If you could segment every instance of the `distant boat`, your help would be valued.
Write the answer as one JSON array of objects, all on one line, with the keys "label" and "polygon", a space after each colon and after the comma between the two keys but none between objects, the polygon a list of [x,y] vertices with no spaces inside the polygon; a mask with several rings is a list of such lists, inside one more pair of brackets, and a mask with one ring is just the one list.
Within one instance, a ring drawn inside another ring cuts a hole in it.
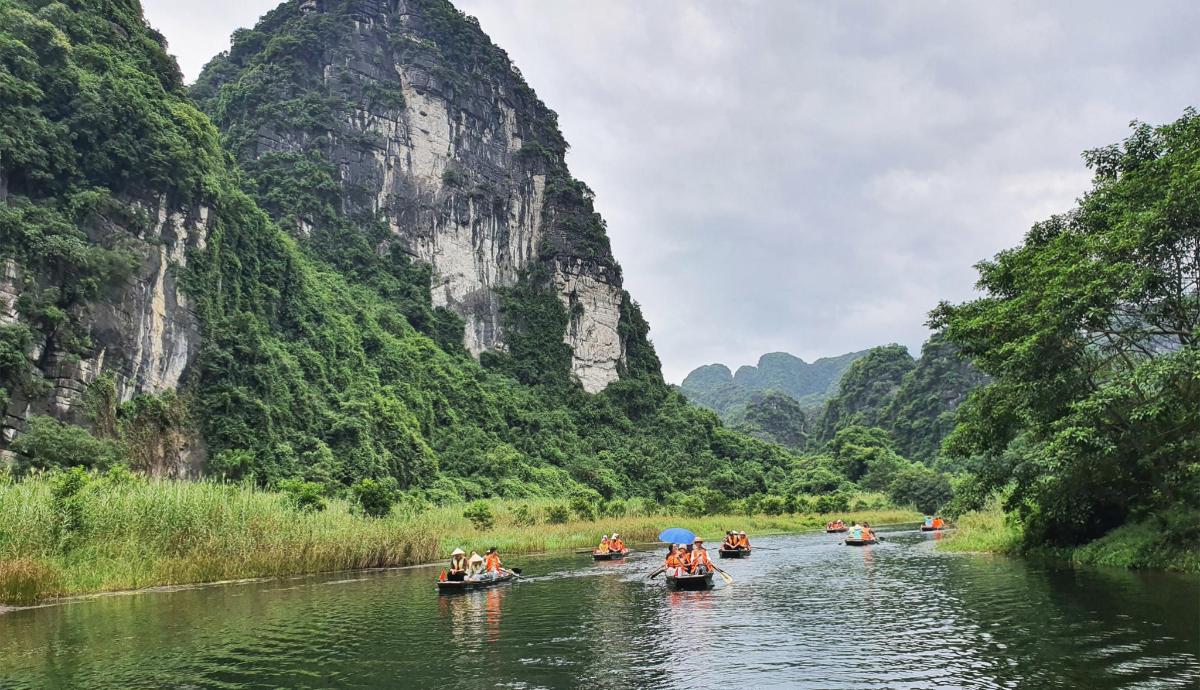
[{"label": "distant boat", "polygon": [[843,533],[848,531],[850,529],[844,526],[839,528],[827,528],[825,533]]},{"label": "distant boat", "polygon": [[940,527],[921,525],[920,530],[924,532],[935,531],[942,531],[945,527]]},{"label": "distant boat", "polygon": [[622,560],[628,553],[628,549],[624,549],[619,551],[610,551],[606,552],[592,551],[593,560],[602,561]]},{"label": "distant boat", "polygon": [[745,558],[749,557],[751,553],[751,549],[744,548],[742,549],[726,549],[722,548],[718,550],[719,558]]},{"label": "distant boat", "polygon": [[702,575],[685,575],[677,577],[668,575],[666,579],[668,588],[674,590],[684,590],[691,591],[712,589],[713,585],[713,571]]},{"label": "distant boat", "polygon": [[847,538],[844,543],[848,546],[860,546],[876,544],[879,542],[875,539],[861,539]]}]

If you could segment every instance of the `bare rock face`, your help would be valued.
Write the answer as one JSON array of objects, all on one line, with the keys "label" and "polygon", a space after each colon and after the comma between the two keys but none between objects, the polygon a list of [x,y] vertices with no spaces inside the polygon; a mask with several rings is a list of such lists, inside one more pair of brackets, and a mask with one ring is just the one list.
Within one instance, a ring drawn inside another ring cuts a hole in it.
[{"label": "bare rock face", "polygon": [[[117,286],[107,297],[77,310],[71,317],[89,333],[90,346],[83,354],[65,352],[44,336],[32,348],[29,365],[34,379],[41,381],[36,393],[12,395],[2,424],[3,442],[11,441],[31,414],[47,414],[58,418],[81,420],[79,404],[88,385],[104,372],[112,372],[119,403],[141,394],[155,394],[178,388],[199,347],[200,333],[196,317],[177,280],[186,263],[189,250],[203,250],[209,230],[208,208],[201,206],[193,209],[171,208],[163,197],[148,203],[129,201],[130,214],[150,218],[149,228],[131,229],[105,219],[91,232],[132,252],[137,259],[135,271],[125,285]],[[33,288],[42,277],[28,274],[14,260],[6,260],[0,268],[0,327],[23,320],[16,305],[23,291]]]},{"label": "bare rock face", "polygon": [[[432,303],[458,313],[466,321],[463,343],[473,355],[505,348],[499,292],[540,263],[572,317],[563,338],[574,353],[573,371],[586,390],[596,392],[617,379],[624,352],[617,332],[622,294],[620,275],[600,229],[589,234],[571,223],[581,215],[563,206],[582,202],[580,195],[555,193],[573,189],[554,115],[537,99],[501,50],[493,46],[477,25],[442,0],[310,0],[278,8],[254,30],[261,36],[315,26],[323,41],[294,55],[264,56],[251,38],[237,41],[224,63],[212,64],[200,82],[215,90],[262,61],[289,60],[303,65],[288,76],[294,97],[338,104],[315,124],[262,115],[256,103],[236,98],[211,111],[223,131],[254,133],[234,142],[235,153],[250,167],[273,156],[318,152],[336,168],[339,211],[345,218],[382,220],[390,231],[391,241],[433,268]],[[311,220],[300,218],[294,230],[303,237],[311,230]],[[589,196],[585,215],[591,215]]]}]

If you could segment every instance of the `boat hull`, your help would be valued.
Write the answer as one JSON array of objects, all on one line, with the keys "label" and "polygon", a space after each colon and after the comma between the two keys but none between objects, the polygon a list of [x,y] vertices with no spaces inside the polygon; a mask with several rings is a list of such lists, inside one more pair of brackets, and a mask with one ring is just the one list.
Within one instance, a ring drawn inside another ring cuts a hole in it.
[{"label": "boat hull", "polygon": [[945,528],[941,527],[937,527],[927,526],[921,525],[920,530],[924,532],[941,531]]},{"label": "boat hull", "polygon": [[848,546],[862,546],[876,544],[879,542],[874,539],[866,540],[868,539],[846,539],[844,543]]},{"label": "boat hull", "polygon": [[832,529],[826,529],[826,533],[843,533],[848,531],[848,528],[836,528]]},{"label": "boat hull", "polygon": [[606,561],[619,560],[625,558],[629,550],[620,551],[603,553],[593,552],[592,555],[594,560],[599,561]]},{"label": "boat hull", "polygon": [[745,558],[750,557],[751,549],[734,549],[730,550],[720,549],[718,552],[720,558]]},{"label": "boat hull", "polygon": [[704,575],[689,575],[678,577],[667,576],[666,581],[669,589],[681,591],[694,591],[711,589],[713,586],[713,579],[714,573],[711,572]]},{"label": "boat hull", "polygon": [[444,594],[448,594],[472,591],[494,587],[511,581],[515,579],[515,575],[510,574],[498,578],[486,580],[473,581],[469,580],[457,581],[441,581],[437,582],[437,588],[439,593]]}]

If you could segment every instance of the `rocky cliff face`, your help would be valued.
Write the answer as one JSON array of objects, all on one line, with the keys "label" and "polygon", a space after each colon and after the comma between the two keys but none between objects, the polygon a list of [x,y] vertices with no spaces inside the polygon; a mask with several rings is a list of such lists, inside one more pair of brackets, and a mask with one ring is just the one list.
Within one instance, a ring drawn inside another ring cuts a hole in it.
[{"label": "rocky cliff face", "polygon": [[571,315],[562,339],[572,348],[572,372],[587,391],[599,391],[617,378],[625,356],[619,330],[622,280],[586,187],[571,178],[564,163],[565,148],[553,114],[536,98],[502,50],[492,45],[476,24],[442,0],[294,0],[269,13],[254,30],[237,33],[231,52],[215,59],[192,92],[226,134],[227,141],[250,173],[263,180],[302,160],[324,172],[322,184],[298,191],[318,197],[326,195],[331,209],[310,209],[263,202],[282,224],[316,243],[331,224],[348,223],[350,233],[379,225],[388,231],[371,236],[377,253],[394,245],[433,268],[431,291],[434,306],[450,309],[465,320],[463,343],[472,354],[506,350],[500,292],[535,272]]},{"label": "rocky cliff face", "polygon": [[[199,326],[188,297],[180,287],[179,276],[192,250],[203,250],[209,230],[209,209],[203,205],[192,208],[170,204],[165,196],[143,201],[112,201],[107,213],[97,215],[87,224],[87,235],[98,245],[119,248],[131,269],[118,286],[110,286],[98,300],[69,307],[63,317],[80,336],[81,348],[65,342],[60,329],[48,329],[27,307],[48,293],[62,290],[52,273],[28,269],[14,258],[5,259],[0,270],[0,327],[27,328],[34,338],[28,349],[27,383],[11,387],[2,427],[4,443],[11,441],[31,415],[46,414],[62,419],[84,420],[79,408],[85,388],[103,372],[112,374],[117,402],[125,402],[140,394],[155,394],[178,388],[200,345]],[[179,465],[174,473],[190,471]],[[185,456],[193,451],[179,448]],[[166,462],[176,464],[179,456]]]}]

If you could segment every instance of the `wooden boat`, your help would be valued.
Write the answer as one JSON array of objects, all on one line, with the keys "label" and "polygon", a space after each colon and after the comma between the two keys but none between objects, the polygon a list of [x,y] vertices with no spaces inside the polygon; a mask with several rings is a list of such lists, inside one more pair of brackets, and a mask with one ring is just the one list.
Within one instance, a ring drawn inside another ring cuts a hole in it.
[{"label": "wooden boat", "polygon": [[942,531],[945,527],[937,527],[931,526],[921,525],[920,530],[924,532],[937,531]]},{"label": "wooden boat", "polygon": [[517,576],[513,573],[509,573],[496,578],[481,580],[466,580],[458,581],[452,580],[438,581],[437,586],[439,593],[445,594],[471,591],[488,588],[514,580]]},{"label": "wooden boat", "polygon": [[718,550],[719,558],[744,558],[749,557],[751,553],[751,549],[726,549],[722,548]]},{"label": "wooden boat", "polygon": [[843,533],[848,531],[850,529],[847,527],[841,527],[839,528],[827,528],[825,533]]},{"label": "wooden boat", "polygon": [[847,538],[844,543],[848,546],[860,546],[876,544],[879,542],[875,539],[859,539]]},{"label": "wooden boat", "polygon": [[624,559],[628,552],[628,548],[620,551],[611,551],[602,553],[597,551],[592,552],[593,559],[599,561],[608,561]]},{"label": "wooden boat", "polygon": [[675,577],[668,575],[666,579],[668,588],[674,590],[694,591],[711,589],[713,586],[713,571],[703,575],[684,575],[679,577]]}]

